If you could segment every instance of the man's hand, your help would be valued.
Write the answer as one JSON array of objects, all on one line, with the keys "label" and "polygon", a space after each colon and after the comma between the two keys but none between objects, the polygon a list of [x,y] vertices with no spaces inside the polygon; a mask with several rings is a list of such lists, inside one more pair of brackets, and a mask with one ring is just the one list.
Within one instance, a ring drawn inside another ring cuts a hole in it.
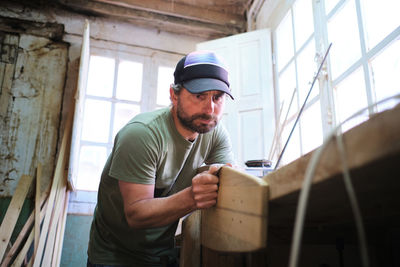
[{"label": "man's hand", "polygon": [[216,165],[211,165],[209,169],[196,175],[192,180],[192,193],[195,204],[196,209],[205,209],[211,207],[215,205],[217,200],[219,179],[217,175],[218,171],[224,164],[214,164]]}]

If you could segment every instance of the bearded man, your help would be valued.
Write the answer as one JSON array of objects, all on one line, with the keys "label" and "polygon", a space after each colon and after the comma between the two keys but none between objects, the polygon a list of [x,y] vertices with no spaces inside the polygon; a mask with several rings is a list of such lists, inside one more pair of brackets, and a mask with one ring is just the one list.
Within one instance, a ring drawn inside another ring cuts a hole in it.
[{"label": "bearded man", "polygon": [[[195,51],[185,56],[177,63],[174,75],[174,83],[170,87],[171,106],[151,112],[139,114],[120,130],[115,139],[114,146],[102,173],[98,193],[98,200],[91,226],[87,266],[177,266],[177,258],[174,240],[175,231],[180,218],[198,209],[206,209],[215,205],[217,200],[218,178],[216,174],[220,166],[234,163],[231,146],[227,132],[219,122],[223,113],[226,95],[233,99],[229,86],[228,73],[219,57],[212,51]],[[212,165],[208,171],[196,174],[196,169],[204,165]]]}]

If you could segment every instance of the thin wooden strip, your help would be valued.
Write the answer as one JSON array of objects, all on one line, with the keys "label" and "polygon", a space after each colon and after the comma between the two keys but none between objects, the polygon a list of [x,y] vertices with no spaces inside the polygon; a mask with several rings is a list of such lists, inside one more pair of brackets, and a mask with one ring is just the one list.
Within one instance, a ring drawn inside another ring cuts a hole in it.
[{"label": "thin wooden strip", "polygon": [[55,245],[55,238],[56,234],[57,226],[60,220],[60,216],[63,205],[63,202],[65,198],[66,187],[66,183],[64,177],[60,187],[58,191],[57,198],[55,206],[54,211],[49,229],[48,236],[43,258],[42,266],[51,266],[51,261]]},{"label": "thin wooden strip", "polygon": [[[11,266],[15,266],[20,267],[26,256],[29,249],[32,244],[34,237],[34,229],[32,229],[29,231],[29,235],[27,240],[26,240],[24,245],[20,252],[18,254],[16,258]],[[45,217],[43,216],[48,204],[48,201],[46,201],[42,208],[40,213],[41,217],[41,220]],[[5,263],[2,264],[7,264],[4,266],[8,266],[9,262]]]},{"label": "thin wooden strip", "polygon": [[[34,221],[34,211],[31,213],[24,226],[21,230],[19,234],[12,247],[6,255],[3,262],[2,261],[1,267],[6,267],[10,263],[16,252],[20,247],[22,242],[25,238],[27,234],[31,229],[32,225]],[[47,197],[48,193],[47,191],[42,194],[40,201],[40,206],[43,206],[42,211],[41,209],[40,215],[43,217],[45,207],[47,206],[47,202],[46,202],[44,207],[43,204]],[[40,218],[39,221],[41,221]]]},{"label": "thin wooden strip", "polygon": [[34,237],[34,232],[35,231],[31,230],[28,238],[20,252],[15,260],[11,266],[14,267],[20,267],[22,264],[26,256],[29,249],[32,244]]},{"label": "thin wooden strip", "polygon": [[69,193],[67,192],[65,196],[64,205],[62,213],[61,221],[60,226],[57,233],[56,250],[55,259],[53,259],[52,264],[53,267],[57,267],[60,266],[63,242],[65,229],[67,216],[68,207],[69,199]]},{"label": "thin wooden strip", "polygon": [[26,175],[22,175],[19,181],[16,189],[12,198],[9,206],[7,210],[6,214],[0,227],[0,259],[2,259],[4,255],[7,245],[10,239],[24,202],[29,188],[31,184],[32,180],[32,176]]},{"label": "thin wooden strip", "polygon": [[35,223],[34,227],[35,231],[34,244],[34,254],[32,255],[36,255],[38,247],[40,234],[40,205],[41,185],[42,167],[41,163],[38,163],[36,177],[36,186],[35,205]]}]

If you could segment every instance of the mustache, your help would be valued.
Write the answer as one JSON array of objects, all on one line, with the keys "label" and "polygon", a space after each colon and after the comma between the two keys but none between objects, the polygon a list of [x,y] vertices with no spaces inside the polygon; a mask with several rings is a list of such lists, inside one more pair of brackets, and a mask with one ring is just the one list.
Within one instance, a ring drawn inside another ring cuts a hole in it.
[{"label": "mustache", "polygon": [[198,119],[211,120],[217,120],[217,117],[213,115],[201,114],[196,114],[192,116],[191,119],[192,120]]}]

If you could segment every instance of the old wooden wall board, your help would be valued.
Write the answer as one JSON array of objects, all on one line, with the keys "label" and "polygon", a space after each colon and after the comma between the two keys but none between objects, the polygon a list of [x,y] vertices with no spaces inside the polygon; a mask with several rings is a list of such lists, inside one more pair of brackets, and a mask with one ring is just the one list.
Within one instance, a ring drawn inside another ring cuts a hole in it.
[{"label": "old wooden wall board", "polygon": [[11,236],[18,218],[30,186],[32,182],[32,176],[26,175],[22,175],[18,183],[18,185],[9,205],[5,216],[0,227],[0,260],[2,259]]},{"label": "old wooden wall board", "polygon": [[[59,133],[59,123],[68,57],[68,44],[60,42],[56,43],[46,38],[23,34],[19,34],[18,38],[16,59],[10,63],[0,63],[5,66],[5,75],[1,89],[0,102],[0,141],[2,145],[0,152],[0,197],[9,197],[13,195],[19,178],[23,174],[33,174],[39,161],[46,162],[42,170],[42,181],[41,186],[43,191],[51,181],[54,170],[54,163]],[[6,34],[7,38],[11,39],[12,34]]]},{"label": "old wooden wall board", "polygon": [[257,250],[266,247],[267,220],[268,186],[266,182],[259,178],[244,173],[229,167],[222,167],[219,175],[220,181],[218,195],[218,200],[216,206],[202,211],[201,226],[201,241],[204,246],[218,251],[241,252],[247,252]]}]

